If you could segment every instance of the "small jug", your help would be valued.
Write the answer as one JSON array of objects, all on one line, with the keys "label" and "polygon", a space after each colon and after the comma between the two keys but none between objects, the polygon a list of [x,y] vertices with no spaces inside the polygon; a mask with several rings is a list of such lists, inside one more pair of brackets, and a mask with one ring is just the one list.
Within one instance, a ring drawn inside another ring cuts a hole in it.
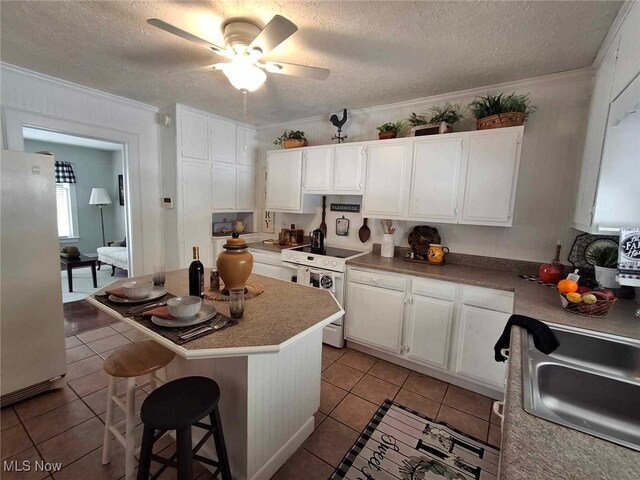
[{"label": "small jug", "polygon": [[440,244],[430,244],[428,251],[428,262],[436,264],[440,264],[444,263],[444,260],[449,251],[448,247],[444,247]]},{"label": "small jug", "polygon": [[234,224],[234,230],[240,234],[241,233],[243,233],[246,227],[247,221],[246,219],[242,220],[236,220]]}]

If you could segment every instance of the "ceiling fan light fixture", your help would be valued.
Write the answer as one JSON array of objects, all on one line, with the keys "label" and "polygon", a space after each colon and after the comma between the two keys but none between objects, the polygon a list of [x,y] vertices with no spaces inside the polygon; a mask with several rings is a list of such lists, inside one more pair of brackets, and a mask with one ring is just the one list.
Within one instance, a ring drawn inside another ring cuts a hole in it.
[{"label": "ceiling fan light fixture", "polygon": [[270,62],[265,64],[265,68],[268,72],[273,73],[280,73],[283,68],[282,65],[277,64],[277,63]]},{"label": "ceiling fan light fixture", "polygon": [[252,92],[258,89],[266,80],[266,75],[263,70],[250,63],[244,62],[233,62],[224,65],[222,69],[223,72],[233,86],[239,90]]}]

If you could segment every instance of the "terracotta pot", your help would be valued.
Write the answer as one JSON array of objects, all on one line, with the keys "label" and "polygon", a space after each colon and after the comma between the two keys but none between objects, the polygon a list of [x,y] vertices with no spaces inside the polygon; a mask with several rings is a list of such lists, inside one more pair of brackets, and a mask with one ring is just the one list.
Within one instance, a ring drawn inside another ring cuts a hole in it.
[{"label": "terracotta pot", "polygon": [[396,131],[386,131],[382,132],[378,132],[380,133],[378,135],[380,140],[385,139],[389,139],[396,138],[398,132]]},{"label": "terracotta pot", "polygon": [[223,247],[225,250],[218,256],[217,263],[217,267],[220,277],[224,283],[226,290],[245,287],[246,282],[252,271],[253,263],[253,258],[245,241],[239,238],[239,234],[235,231],[232,238],[227,240]]}]

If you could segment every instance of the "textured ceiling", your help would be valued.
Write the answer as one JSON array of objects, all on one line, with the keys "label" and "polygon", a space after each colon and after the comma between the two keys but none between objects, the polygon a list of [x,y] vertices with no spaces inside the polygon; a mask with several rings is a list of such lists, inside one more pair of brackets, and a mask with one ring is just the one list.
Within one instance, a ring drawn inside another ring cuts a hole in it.
[{"label": "textured ceiling", "polygon": [[300,30],[273,51],[268,58],[329,68],[333,74],[323,82],[269,74],[264,87],[250,95],[248,122],[258,125],[336,111],[378,105],[590,66],[622,2],[610,1],[524,1],[452,2],[254,1],[226,0],[219,2],[136,2],[114,1],[80,2],[21,1],[0,3],[1,59],[6,62],[159,107],[178,102],[237,119],[242,119],[242,97],[219,72],[193,72],[197,67],[217,62],[221,57],[146,24],[146,18],[158,17],[218,44],[223,44],[220,23],[227,18],[245,16],[263,26],[277,12],[296,23]]}]

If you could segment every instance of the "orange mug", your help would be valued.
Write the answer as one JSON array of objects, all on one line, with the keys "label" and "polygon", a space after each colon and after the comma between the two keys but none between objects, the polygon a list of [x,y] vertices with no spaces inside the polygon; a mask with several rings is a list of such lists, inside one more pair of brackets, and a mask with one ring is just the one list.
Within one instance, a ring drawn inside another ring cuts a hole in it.
[{"label": "orange mug", "polygon": [[431,263],[435,263],[440,264],[444,262],[444,259],[449,252],[449,249],[439,244],[430,244],[428,251],[428,261]]}]

